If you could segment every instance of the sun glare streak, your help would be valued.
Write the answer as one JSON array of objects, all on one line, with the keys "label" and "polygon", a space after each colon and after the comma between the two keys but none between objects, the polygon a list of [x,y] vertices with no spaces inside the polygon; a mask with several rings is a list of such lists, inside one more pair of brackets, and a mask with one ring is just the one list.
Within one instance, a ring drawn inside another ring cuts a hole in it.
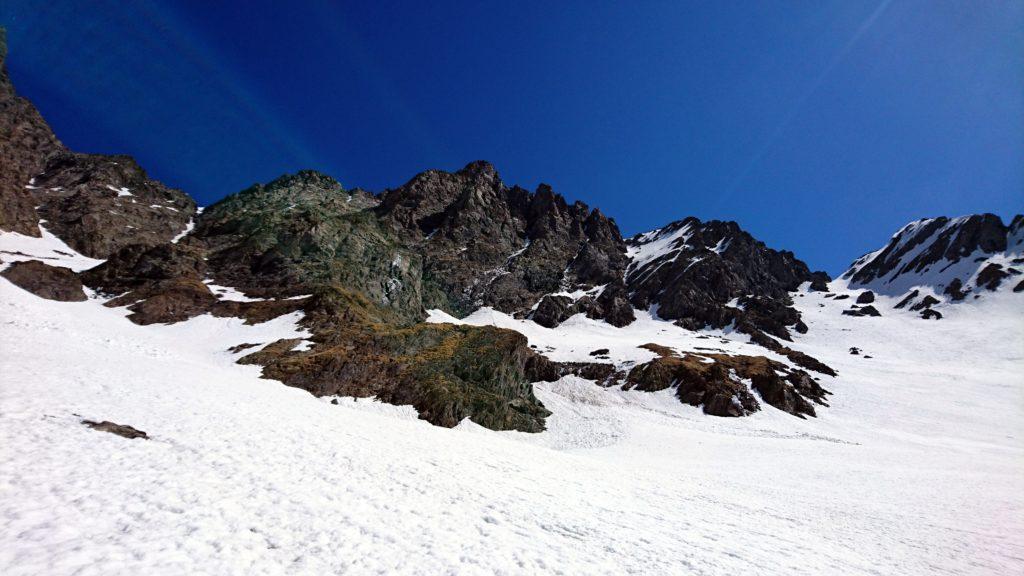
[{"label": "sun glare streak", "polygon": [[771,150],[778,139],[804,107],[807,102],[823,83],[830,74],[846,57],[852,50],[863,36],[870,30],[890,4],[892,0],[882,0],[872,13],[864,20],[855,32],[839,51],[835,54],[807,88],[794,103],[782,119],[770,133],[743,167],[737,174],[730,185],[719,199],[719,204],[731,197],[749,174]]}]

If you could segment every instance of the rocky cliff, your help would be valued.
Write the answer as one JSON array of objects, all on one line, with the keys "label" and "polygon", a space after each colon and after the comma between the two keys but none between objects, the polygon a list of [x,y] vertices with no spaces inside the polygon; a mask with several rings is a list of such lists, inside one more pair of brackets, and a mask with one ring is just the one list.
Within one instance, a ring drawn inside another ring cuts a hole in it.
[{"label": "rocky cliff", "polygon": [[[140,324],[179,322],[204,314],[238,317],[252,324],[295,312],[310,335],[306,341],[282,340],[255,350],[241,361],[262,366],[265,376],[319,395],[372,396],[387,402],[413,405],[424,420],[450,427],[467,418],[494,429],[542,430],[548,411],[533,394],[532,383],[574,374],[608,385],[651,391],[672,387],[680,401],[717,416],[744,416],[761,409],[761,402],[801,417],[813,415],[828,393],[808,371],[834,376],[832,369],[794,348],[792,334],[808,331],[790,296],[806,283],[816,290],[827,290],[828,276],[811,270],[791,253],[767,247],[733,222],[685,220],[624,240],[614,220],[581,202],[571,203],[545,184],[532,191],[503,182],[493,165],[477,160],[454,172],[429,169],[399,187],[376,194],[345,186],[323,173],[307,170],[251,186],[200,211],[189,196],[155,181],[130,157],[81,154],[64,149],[29,102],[14,95],[5,71],[2,79],[3,177],[4,210],[0,228],[37,235],[41,224],[75,250],[105,262],[78,274],[37,263],[10,268],[10,280],[44,297],[81,298],[82,284],[107,298],[107,305],[127,307],[130,319]],[[643,318],[696,333],[708,329],[736,330],[761,347],[766,356],[670,350],[653,339],[644,347],[658,357],[616,365],[602,361],[601,349],[587,362],[553,362],[516,331],[488,326],[423,323],[431,309],[461,318],[485,307],[552,329],[574,317],[621,329]],[[964,256],[982,250],[999,251],[1020,243],[1020,221],[1006,227],[984,219],[959,225],[961,232],[939,252]],[[849,275],[855,282],[870,282],[921,265],[909,251],[922,242],[910,238],[861,262]],[[922,233],[943,235],[949,222],[922,224]],[[968,281],[988,287],[998,274],[987,272]],[[237,291],[241,298],[224,298],[226,291]]]}]

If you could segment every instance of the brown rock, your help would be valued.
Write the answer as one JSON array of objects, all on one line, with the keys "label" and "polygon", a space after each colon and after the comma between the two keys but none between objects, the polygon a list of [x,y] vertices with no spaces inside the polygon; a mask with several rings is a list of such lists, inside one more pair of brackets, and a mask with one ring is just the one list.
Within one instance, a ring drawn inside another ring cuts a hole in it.
[{"label": "brown rock", "polygon": [[127,425],[118,424],[108,421],[97,422],[89,420],[82,420],[81,423],[95,430],[107,432],[130,439],[140,438],[144,439],[148,439],[147,433]]},{"label": "brown rock", "polygon": [[14,284],[40,297],[52,300],[63,301],[83,301],[87,299],[82,283],[76,274],[68,268],[51,266],[37,260],[14,262],[0,274]]}]

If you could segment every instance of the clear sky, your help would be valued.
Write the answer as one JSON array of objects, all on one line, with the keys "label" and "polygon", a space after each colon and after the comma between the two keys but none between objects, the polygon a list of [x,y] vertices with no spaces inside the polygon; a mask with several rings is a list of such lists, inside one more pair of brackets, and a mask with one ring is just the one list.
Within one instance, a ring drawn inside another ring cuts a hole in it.
[{"label": "clear sky", "polygon": [[33,100],[64,142],[78,151],[132,154],[155,177],[208,203],[251,184],[306,167],[328,172],[347,186],[378,190],[399,185],[424,168],[457,169],[475,158],[493,161],[505,181],[532,188],[542,181],[613,216],[627,236],[685,216],[734,220],[773,247],[791,249],[811,266],[836,274],[862,253],[878,247],[905,222],[919,217],[993,211],[1005,218],[1024,209],[1024,1],[879,0],[604,2],[262,2],[35,1],[1,0],[0,24],[8,28],[9,68],[19,92]]}]

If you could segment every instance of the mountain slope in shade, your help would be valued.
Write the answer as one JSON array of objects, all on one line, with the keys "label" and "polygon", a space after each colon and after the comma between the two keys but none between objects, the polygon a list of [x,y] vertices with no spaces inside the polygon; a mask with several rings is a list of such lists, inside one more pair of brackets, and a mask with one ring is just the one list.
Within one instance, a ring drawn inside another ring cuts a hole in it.
[{"label": "mountain slope in shade", "polygon": [[996,214],[981,214],[952,218],[942,217],[917,220],[904,227],[894,235],[887,245],[856,260],[841,277],[850,288],[869,290],[877,294],[906,297],[902,306],[911,306],[924,300],[957,302],[976,299],[991,291],[1009,289],[1018,292],[1024,291],[1024,216],[1016,215],[1007,226]]}]

